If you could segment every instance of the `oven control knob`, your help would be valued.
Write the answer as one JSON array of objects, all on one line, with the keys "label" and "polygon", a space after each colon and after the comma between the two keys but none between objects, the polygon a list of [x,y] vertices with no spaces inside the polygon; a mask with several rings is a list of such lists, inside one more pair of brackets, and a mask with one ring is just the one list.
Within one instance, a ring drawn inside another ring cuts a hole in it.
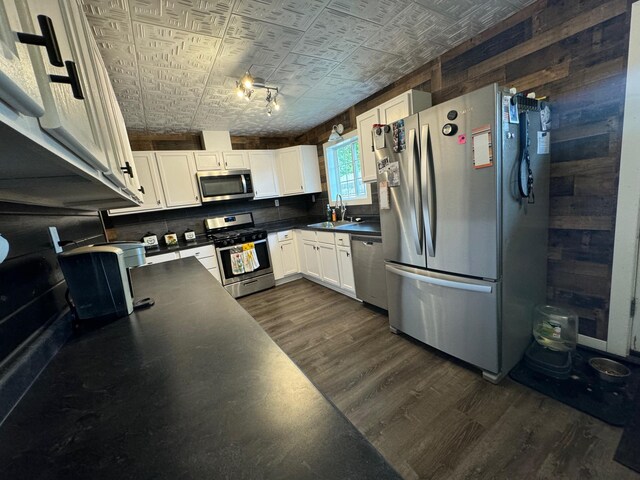
[{"label": "oven control knob", "polygon": [[253,239],[251,240],[255,240],[258,239],[258,235],[254,234],[253,234],[251,238]]}]

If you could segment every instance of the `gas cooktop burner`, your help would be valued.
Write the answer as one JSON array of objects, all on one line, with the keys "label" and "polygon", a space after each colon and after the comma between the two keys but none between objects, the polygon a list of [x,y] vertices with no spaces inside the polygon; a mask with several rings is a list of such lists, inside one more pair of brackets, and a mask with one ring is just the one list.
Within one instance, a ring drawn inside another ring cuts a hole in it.
[{"label": "gas cooktop burner", "polygon": [[239,244],[265,239],[267,236],[266,230],[258,229],[241,229],[237,230],[233,230],[221,232],[212,231],[207,233],[208,238],[214,240],[214,245],[218,247],[223,246],[227,246]]},{"label": "gas cooktop burner", "polygon": [[207,237],[213,240],[216,247],[221,247],[253,242],[267,238],[267,232],[263,229],[254,228],[252,213],[244,213],[242,214],[234,214],[221,217],[209,218],[204,221]]}]

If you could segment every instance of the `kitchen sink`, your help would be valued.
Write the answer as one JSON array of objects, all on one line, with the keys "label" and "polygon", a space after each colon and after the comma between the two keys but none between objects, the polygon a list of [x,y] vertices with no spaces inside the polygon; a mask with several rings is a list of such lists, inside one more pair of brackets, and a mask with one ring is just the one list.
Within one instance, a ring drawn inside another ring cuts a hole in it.
[{"label": "kitchen sink", "polygon": [[311,228],[329,229],[333,229],[344,226],[348,225],[352,225],[357,222],[341,221],[327,221],[306,225]]}]

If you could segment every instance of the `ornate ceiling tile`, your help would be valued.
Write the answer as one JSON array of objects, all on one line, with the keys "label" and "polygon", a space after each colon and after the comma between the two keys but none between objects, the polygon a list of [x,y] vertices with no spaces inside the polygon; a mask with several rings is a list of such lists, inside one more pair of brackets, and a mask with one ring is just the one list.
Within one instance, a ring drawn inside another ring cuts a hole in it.
[{"label": "ornate ceiling tile", "polygon": [[[288,134],[304,131],[328,119],[431,60],[453,46],[485,29],[521,8],[533,0],[414,0],[142,0],[81,0],[128,127],[132,129],[162,132],[180,132],[214,128],[227,128],[235,135],[262,134]],[[264,90],[257,89],[249,103],[233,93],[236,81],[250,68],[253,76],[265,78],[267,83],[279,88],[278,102],[283,108],[267,118]]]},{"label": "ornate ceiling tile", "polygon": [[153,66],[191,71],[210,71],[220,43],[220,39],[138,22],[134,22],[134,32],[139,64]]},{"label": "ornate ceiling tile", "polygon": [[390,21],[402,10],[411,3],[411,0],[332,0],[328,6],[329,8],[373,22],[379,25],[385,25]]},{"label": "ornate ceiling tile", "polygon": [[131,15],[134,20],[186,31],[194,33],[216,37],[222,37],[231,13],[232,0],[130,0],[131,8]]},{"label": "ornate ceiling tile", "polygon": [[355,49],[379,31],[379,26],[371,22],[330,10],[324,10],[313,23],[293,50],[293,52],[316,57],[328,60],[341,61],[348,57]]},{"label": "ornate ceiling tile", "polygon": [[[360,47],[328,75],[331,77],[359,81],[368,82],[369,79],[383,68],[387,67],[398,59],[400,56],[363,47]],[[403,73],[399,72],[397,78],[401,77]]]},{"label": "ornate ceiling tile", "polygon": [[415,4],[411,4],[390,21],[385,28],[387,34],[381,38],[372,38],[365,42],[364,46],[378,50],[402,56],[408,56],[423,45],[427,44],[447,42],[447,39],[443,37],[445,31],[455,22],[450,18]]},{"label": "ornate ceiling tile", "polygon": [[287,56],[273,74],[268,77],[268,83],[288,82],[292,83],[298,83],[311,86],[319,81],[323,78],[337,66],[339,62],[330,61],[292,53]]},{"label": "ornate ceiling tile", "polygon": [[275,24],[289,27],[300,30],[306,30],[320,12],[326,5],[329,0],[264,0],[260,1],[248,0],[238,0],[234,6],[233,12],[242,16]]}]

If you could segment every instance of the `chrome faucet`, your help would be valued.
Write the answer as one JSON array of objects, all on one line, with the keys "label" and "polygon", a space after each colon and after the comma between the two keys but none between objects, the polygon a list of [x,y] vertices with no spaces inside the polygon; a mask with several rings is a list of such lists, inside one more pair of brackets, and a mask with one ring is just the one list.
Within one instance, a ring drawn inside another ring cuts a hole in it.
[{"label": "chrome faucet", "polygon": [[347,207],[344,204],[343,199],[341,194],[336,195],[336,207],[338,207],[338,197],[339,199],[339,209],[341,217],[341,221],[344,221],[346,211]]}]

